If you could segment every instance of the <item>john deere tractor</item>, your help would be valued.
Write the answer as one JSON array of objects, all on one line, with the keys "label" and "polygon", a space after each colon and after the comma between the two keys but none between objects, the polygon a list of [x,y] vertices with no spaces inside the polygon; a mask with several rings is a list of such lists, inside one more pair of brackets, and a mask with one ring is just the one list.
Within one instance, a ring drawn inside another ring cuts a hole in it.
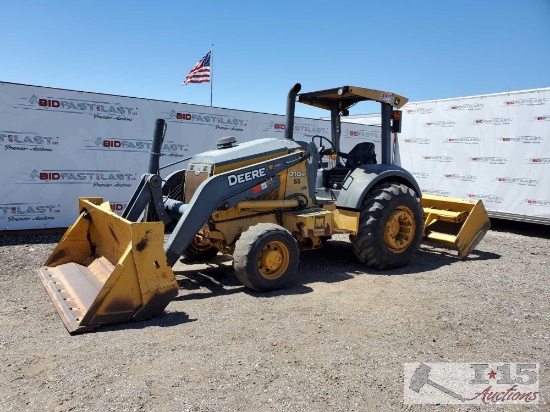
[{"label": "john deere tractor", "polygon": [[[148,167],[121,217],[113,214],[108,203],[99,198],[79,198],[79,219],[67,232],[39,272],[44,285],[70,333],[87,331],[106,323],[145,319],[160,313],[178,293],[178,286],[171,268],[183,255],[192,260],[209,260],[219,253],[232,255],[235,274],[246,287],[258,291],[268,291],[282,288],[296,276],[300,251],[321,248],[333,234],[348,234],[355,256],[370,269],[387,269],[408,265],[423,239],[457,248],[460,257],[466,256],[484,236],[490,224],[482,203],[430,196],[422,197],[420,188],[412,175],[401,167],[391,164],[391,134],[400,132],[401,108],[408,100],[394,93],[350,86],[300,94],[301,84],[296,84],[288,94],[284,139],[269,138],[243,142],[227,137],[217,140],[217,149],[194,155],[186,167],[162,179],[159,174],[159,157],[166,126],[164,120],[157,119]],[[373,142],[361,142],[347,153],[340,150],[341,116],[348,114],[351,106],[366,100],[381,103],[381,163],[378,164]],[[293,140],[295,101],[328,110],[331,118],[331,136],[316,135],[306,142]],[[164,243],[165,228],[172,230],[168,240]]]}]

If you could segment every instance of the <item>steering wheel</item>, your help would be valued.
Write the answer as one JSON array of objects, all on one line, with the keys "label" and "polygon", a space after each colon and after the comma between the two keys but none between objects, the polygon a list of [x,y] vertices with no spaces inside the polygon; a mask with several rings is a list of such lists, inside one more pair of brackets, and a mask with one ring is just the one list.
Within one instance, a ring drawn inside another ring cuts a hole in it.
[{"label": "steering wheel", "polygon": [[[319,153],[321,157],[326,155],[330,155],[336,153],[336,150],[334,145],[331,140],[323,136],[319,135],[313,135],[311,139],[312,142],[315,143],[315,138],[319,138],[319,144],[320,148]],[[328,142],[331,147],[332,148],[326,149],[322,144],[323,139],[327,142]]]}]

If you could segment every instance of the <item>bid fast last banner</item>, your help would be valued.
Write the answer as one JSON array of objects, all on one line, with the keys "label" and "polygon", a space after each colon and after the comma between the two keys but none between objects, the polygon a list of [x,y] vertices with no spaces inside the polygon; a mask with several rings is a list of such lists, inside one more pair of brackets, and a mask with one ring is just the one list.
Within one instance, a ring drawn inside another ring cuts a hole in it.
[{"label": "bid fast last banner", "polygon": [[[73,223],[78,215],[77,202],[79,197],[101,197],[109,201],[113,210],[118,213],[122,212],[148,165],[155,120],[162,117],[168,125],[161,152],[161,167],[216,147],[216,140],[225,136],[235,136],[239,142],[268,137],[284,138],[285,116],[136,98],[0,82],[0,169],[3,179],[0,189],[0,231],[67,227]],[[381,131],[376,127],[353,124],[343,124],[341,150],[348,151],[362,141],[374,142],[379,153]],[[324,120],[297,118],[294,127],[294,140],[310,141],[315,134],[330,138],[330,123]],[[187,165],[183,162],[160,172],[163,177]]]},{"label": "bid fast last banner", "polygon": [[423,193],[468,199],[481,199],[492,216],[550,224],[550,88],[543,89],[455,99],[410,103],[403,107],[403,122],[402,133],[398,136],[396,159],[399,164],[410,171],[418,181]]}]

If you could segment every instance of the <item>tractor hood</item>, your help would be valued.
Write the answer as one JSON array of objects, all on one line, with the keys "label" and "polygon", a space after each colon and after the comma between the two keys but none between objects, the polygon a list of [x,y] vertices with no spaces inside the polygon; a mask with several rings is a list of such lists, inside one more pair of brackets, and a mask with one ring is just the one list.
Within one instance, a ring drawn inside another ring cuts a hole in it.
[{"label": "tractor hood", "polygon": [[260,158],[273,158],[287,154],[301,147],[299,143],[287,139],[263,138],[234,145],[233,147],[220,149],[216,149],[194,155],[190,160],[188,164],[193,164],[214,165],[218,168],[231,163],[235,169],[236,163],[245,162],[248,160],[256,161]]}]

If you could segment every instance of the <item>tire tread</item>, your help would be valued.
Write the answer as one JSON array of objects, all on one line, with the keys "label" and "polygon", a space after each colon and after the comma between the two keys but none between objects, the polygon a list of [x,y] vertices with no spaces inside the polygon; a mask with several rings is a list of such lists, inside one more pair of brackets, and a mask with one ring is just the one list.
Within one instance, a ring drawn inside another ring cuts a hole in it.
[{"label": "tire tread", "polygon": [[[374,187],[370,193],[363,201],[360,216],[359,230],[357,235],[350,237],[354,254],[367,266],[376,269],[387,269],[405,266],[415,254],[421,241],[423,224],[423,214],[419,199],[414,191],[404,184],[392,183],[383,183]],[[395,254],[391,252],[383,253],[384,248],[387,249],[383,237],[383,220],[390,202],[394,199],[401,197],[410,201],[409,197],[415,200],[414,204],[416,208],[413,212],[417,221],[413,242],[408,249],[399,254]],[[392,257],[398,258],[392,261]]]}]

